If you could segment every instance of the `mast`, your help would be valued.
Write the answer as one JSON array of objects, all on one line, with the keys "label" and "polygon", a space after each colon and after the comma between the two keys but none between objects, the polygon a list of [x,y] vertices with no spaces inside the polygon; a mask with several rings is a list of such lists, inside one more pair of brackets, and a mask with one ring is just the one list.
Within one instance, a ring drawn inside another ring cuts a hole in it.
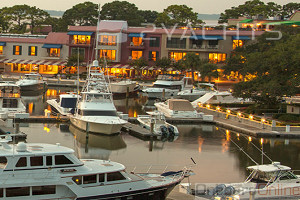
[{"label": "mast", "polygon": [[100,26],[101,16],[100,9],[101,11],[101,4],[99,4],[98,7],[98,18],[97,22],[96,35],[96,42],[95,49],[96,47],[95,52],[95,59],[98,60],[98,46],[99,34],[98,36]]}]

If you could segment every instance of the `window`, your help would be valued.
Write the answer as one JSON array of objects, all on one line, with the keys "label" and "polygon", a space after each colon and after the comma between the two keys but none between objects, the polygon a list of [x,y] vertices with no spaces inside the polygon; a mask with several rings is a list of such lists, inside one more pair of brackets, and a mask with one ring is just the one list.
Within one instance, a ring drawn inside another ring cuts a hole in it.
[{"label": "window", "polygon": [[218,40],[209,40],[208,43],[209,46],[217,46],[218,44]]},{"label": "window", "polygon": [[49,57],[60,57],[60,50],[62,49],[58,48],[51,48],[47,51],[49,51]]},{"label": "window", "polygon": [[111,173],[107,173],[107,181],[112,181],[125,180],[126,178],[119,172],[113,172]]},{"label": "window", "polygon": [[18,163],[17,161],[16,167],[26,167],[27,165],[27,158],[25,157],[21,157],[20,159],[19,157]]},{"label": "window", "polygon": [[134,46],[143,46],[143,38],[141,37],[132,37],[131,40],[131,44],[129,45]]},{"label": "window", "polygon": [[7,163],[7,158],[5,157],[0,157],[0,169],[4,169],[6,167]]},{"label": "window", "polygon": [[150,39],[149,46],[152,47],[160,47],[160,38],[158,37],[151,37]]},{"label": "window", "polygon": [[209,61],[212,63],[222,63],[226,61],[226,54],[220,53],[209,53]]},{"label": "window", "polygon": [[83,184],[87,184],[96,183],[97,181],[97,175],[90,175],[88,176],[83,176]]},{"label": "window", "polygon": [[117,115],[116,111],[100,111],[84,110],[78,110],[78,113],[83,116],[117,116]]},{"label": "window", "polygon": [[52,164],[52,156],[46,156],[46,164],[47,166],[51,166]]},{"label": "window", "polygon": [[10,197],[23,196],[29,196],[30,194],[30,187],[16,187],[12,188],[6,188],[6,197]]},{"label": "window", "polygon": [[73,44],[90,44],[91,40],[91,36],[83,35],[74,35],[73,38]]},{"label": "window", "polygon": [[233,40],[233,49],[235,49],[237,47],[242,47],[244,45],[244,41],[242,40]]},{"label": "window", "polygon": [[100,39],[99,45],[116,46],[117,36],[102,35],[101,34]]},{"label": "window", "polygon": [[30,72],[30,65],[28,64],[20,64],[20,71],[23,72]]},{"label": "window", "polygon": [[149,51],[149,61],[156,61],[159,56],[159,52],[157,51]]},{"label": "window", "polygon": [[186,54],[185,52],[171,52],[170,51],[169,56],[171,59],[172,60],[177,62],[178,61],[182,59],[183,59]]},{"label": "window", "polygon": [[64,165],[73,164],[73,162],[69,160],[66,156],[62,155],[55,155],[55,165]]},{"label": "window", "polygon": [[82,184],[82,176],[76,176],[71,179],[78,185]]},{"label": "window", "polygon": [[0,188],[0,197],[3,197],[3,188]]},{"label": "window", "polygon": [[143,53],[142,51],[132,51],[131,57],[133,61],[134,60],[141,58]]},{"label": "window", "polygon": [[198,49],[202,48],[203,42],[203,40],[193,39],[191,39],[190,42],[190,48],[193,49]]},{"label": "window", "polygon": [[185,49],[186,47],[186,39],[184,38],[170,38],[172,39],[167,39],[167,48],[178,48]]},{"label": "window", "polygon": [[104,57],[109,60],[113,61],[116,60],[116,50],[103,50],[101,49],[99,54],[100,56],[100,58],[104,58]]},{"label": "window", "polygon": [[30,157],[30,165],[33,166],[43,166],[43,157],[41,156],[37,156],[35,157]]},{"label": "window", "polygon": [[79,51],[79,55],[83,57],[84,59],[85,57],[85,49],[83,48],[72,48],[71,51],[71,55],[76,55],[77,57],[78,53],[78,49]]},{"label": "window", "polygon": [[28,49],[28,55],[31,56],[37,56],[37,46],[29,46]]},{"label": "window", "polygon": [[13,55],[22,55],[22,46],[18,46],[14,45],[13,48]]},{"label": "window", "polygon": [[0,46],[0,55],[3,55],[3,46]]},{"label": "window", "polygon": [[99,182],[104,182],[105,180],[105,174],[99,174],[99,179],[98,177]]},{"label": "window", "polygon": [[40,195],[55,194],[56,192],[56,186],[54,185],[50,185],[48,186],[33,186],[32,189],[32,195]]}]

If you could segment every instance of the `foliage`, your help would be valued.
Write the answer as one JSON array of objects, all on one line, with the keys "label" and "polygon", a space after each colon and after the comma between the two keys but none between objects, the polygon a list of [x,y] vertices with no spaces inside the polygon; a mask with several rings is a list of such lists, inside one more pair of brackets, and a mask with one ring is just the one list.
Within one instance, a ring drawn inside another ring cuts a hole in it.
[{"label": "foliage", "polygon": [[83,2],[85,3],[80,3],[74,6],[70,9],[66,10],[67,11],[63,14],[62,19],[64,21],[65,25],[70,25],[89,26],[93,26],[97,25],[98,17],[98,5],[91,2]]},{"label": "foliage", "polygon": [[143,18],[138,10],[138,9],[135,4],[130,3],[126,1],[112,1],[114,2],[104,4],[102,7],[101,12],[101,19],[108,20],[123,20],[127,21],[129,26],[138,26],[142,24]]},{"label": "foliage", "polygon": [[166,27],[171,26],[179,25],[180,26],[186,26],[189,24],[191,24],[193,26],[203,23],[203,21],[198,19],[198,14],[195,12],[193,12],[193,9],[185,5],[171,5],[165,9],[164,10],[162,13],[159,13],[157,18],[155,22],[157,26],[165,25]]},{"label": "foliage", "polygon": [[141,58],[133,60],[128,64],[131,66],[133,66],[137,68],[137,69],[141,69],[143,67],[148,65],[148,61],[143,57],[141,57]]},{"label": "foliage", "polygon": [[285,95],[288,96],[294,95],[300,93],[299,88],[300,77],[299,74],[300,59],[299,61],[300,53],[299,45],[300,43],[300,28],[292,27],[282,26],[278,28],[282,35],[281,39],[275,40],[273,39],[278,37],[278,33],[272,32],[267,32],[258,38],[258,42],[256,43],[239,48],[234,51],[224,67],[226,73],[233,71],[238,71],[243,75],[254,75],[249,81],[237,83],[234,87],[234,95],[239,97],[250,98],[260,104],[270,105],[278,103],[281,101],[281,97]]},{"label": "foliage", "polygon": [[35,29],[41,27],[39,26],[45,23],[46,19],[50,18],[50,14],[45,11],[35,7],[36,6],[29,8],[28,11],[27,19],[29,20],[30,28],[30,32],[33,33],[34,33]]},{"label": "foliage", "polygon": [[82,65],[80,64],[84,62],[84,58],[81,54],[78,58],[78,55],[77,54],[73,54],[69,57],[68,58],[66,66],[70,67],[71,66],[78,66],[78,60],[79,62],[79,66],[80,66]]},{"label": "foliage", "polygon": [[286,18],[288,18],[292,16],[292,14],[293,14],[298,10],[300,10],[300,3],[296,3],[290,2],[292,3],[289,3],[285,5],[283,5],[282,11],[281,15]]},{"label": "foliage", "polygon": [[[217,70],[218,68],[216,64],[210,63],[206,62],[208,63],[206,63],[202,64],[198,70],[200,72],[202,80],[206,77],[208,77],[208,81],[211,82],[211,78],[213,77],[214,78],[218,78],[219,74]],[[203,61],[201,62],[203,63]]]},{"label": "foliage", "polygon": [[158,14],[158,12],[157,11],[145,10],[139,10],[138,12],[141,17],[143,18],[143,22],[146,23],[154,23],[157,18]]},{"label": "foliage", "polygon": [[155,61],[155,65],[163,69],[164,70],[170,67],[171,65],[171,59],[170,59],[167,57],[161,57],[163,58],[159,58]]},{"label": "foliage", "polygon": [[300,120],[300,115],[298,114],[289,114],[286,113],[282,114],[277,114],[273,115],[274,120],[275,119],[278,119],[279,121],[292,122],[298,122],[299,124]]}]

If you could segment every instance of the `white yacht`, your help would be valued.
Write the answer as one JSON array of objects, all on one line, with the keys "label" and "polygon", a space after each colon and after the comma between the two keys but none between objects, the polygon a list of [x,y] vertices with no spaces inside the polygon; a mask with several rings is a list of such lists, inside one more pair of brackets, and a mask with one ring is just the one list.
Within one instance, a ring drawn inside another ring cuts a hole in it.
[{"label": "white yacht", "polygon": [[110,82],[109,84],[109,88],[111,92],[115,95],[125,95],[126,93],[131,94],[133,94],[139,91],[139,86],[136,81],[133,81],[125,79],[117,82]]},{"label": "white yacht", "polygon": [[151,124],[153,124],[153,133],[160,136],[164,137],[164,138],[172,136],[178,136],[179,134],[177,127],[171,124],[167,123],[163,114],[158,112],[146,112],[150,115],[140,115],[137,117],[138,123],[139,121],[140,126],[146,129],[151,130]]},{"label": "white yacht", "polygon": [[1,83],[0,84],[0,111],[1,117],[4,118],[8,117],[13,118],[17,115],[21,116],[21,115],[27,118],[26,108],[20,96],[20,90],[19,86],[13,83],[9,82],[3,82]]},{"label": "white yacht", "polygon": [[158,75],[158,79],[154,82],[153,86],[142,90],[145,94],[146,92],[148,96],[148,98],[154,98],[158,99],[176,97],[178,92],[184,89],[189,89],[193,87],[192,83],[192,79],[188,77],[184,77],[183,75],[175,74],[165,74],[161,75]]},{"label": "white yacht", "polygon": [[123,125],[128,122],[119,118],[117,111],[113,103],[112,94],[109,90],[108,84],[103,73],[99,72],[98,68],[99,68],[98,62],[99,61],[95,60],[92,66],[89,66],[89,71],[87,79],[85,84],[81,93],[82,98],[78,101],[76,110],[74,116],[71,116],[70,120],[73,125],[82,130],[90,132],[106,134],[114,134],[119,133]]},{"label": "white yacht", "polygon": [[51,144],[29,143],[8,144],[11,139],[10,135],[0,141],[0,198],[10,200],[54,199],[79,199],[102,199],[109,200],[122,199],[130,200],[147,199],[156,200],[165,199],[169,192],[186,177],[190,175],[190,170],[185,169],[175,172],[171,172],[160,174],[139,173],[135,172],[127,173],[124,165],[111,161],[92,159],[78,159],[74,154],[74,150],[63,146],[58,143],[55,145]]},{"label": "white yacht", "polygon": [[168,99],[168,100],[164,102],[154,103],[155,106],[159,112],[163,113],[166,117],[173,118],[200,118],[203,114],[204,113],[199,113],[197,112],[189,101],[184,99]]},{"label": "white yacht", "polygon": [[20,80],[15,83],[21,88],[21,91],[39,91],[44,90],[47,84],[43,79],[41,75],[37,73],[32,73],[25,74],[23,79]]},{"label": "white yacht", "polygon": [[47,102],[51,107],[51,111],[55,113],[58,113],[64,116],[71,114],[74,114],[75,109],[77,104],[77,102],[80,97],[81,96],[74,93],[67,93],[65,94],[60,94],[58,99],[53,99],[47,100]]},{"label": "white yacht", "polygon": [[250,172],[250,174],[246,180],[242,183],[222,184],[219,185],[211,191],[207,192],[211,195],[215,196],[215,199],[231,199],[236,200],[247,199],[288,199],[292,198],[299,199],[300,183],[300,176],[294,174],[290,167],[282,165],[278,162],[273,162],[269,164],[251,166],[247,168]]},{"label": "white yacht", "polygon": [[199,98],[209,92],[212,92],[214,89],[214,84],[208,83],[199,83],[197,87],[195,88],[188,89],[181,91],[177,93],[177,97],[182,99],[186,99],[190,101],[193,101]]}]

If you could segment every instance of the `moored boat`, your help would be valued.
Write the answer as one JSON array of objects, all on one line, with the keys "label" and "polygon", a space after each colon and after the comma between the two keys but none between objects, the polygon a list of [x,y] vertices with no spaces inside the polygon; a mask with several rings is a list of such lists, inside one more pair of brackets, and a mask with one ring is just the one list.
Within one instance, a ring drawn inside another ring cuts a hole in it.
[{"label": "moored boat", "polygon": [[80,95],[78,95],[74,93],[67,93],[65,94],[60,94],[58,99],[53,99],[47,100],[47,102],[50,106],[51,107],[51,111],[56,114],[60,114],[65,116],[70,114],[74,114],[78,99],[80,98]]},{"label": "moored boat", "polygon": [[15,83],[20,87],[20,88],[22,92],[31,91],[40,91],[44,90],[47,84],[43,79],[41,75],[37,73],[32,73],[34,72],[26,74],[23,76],[25,77]]}]

